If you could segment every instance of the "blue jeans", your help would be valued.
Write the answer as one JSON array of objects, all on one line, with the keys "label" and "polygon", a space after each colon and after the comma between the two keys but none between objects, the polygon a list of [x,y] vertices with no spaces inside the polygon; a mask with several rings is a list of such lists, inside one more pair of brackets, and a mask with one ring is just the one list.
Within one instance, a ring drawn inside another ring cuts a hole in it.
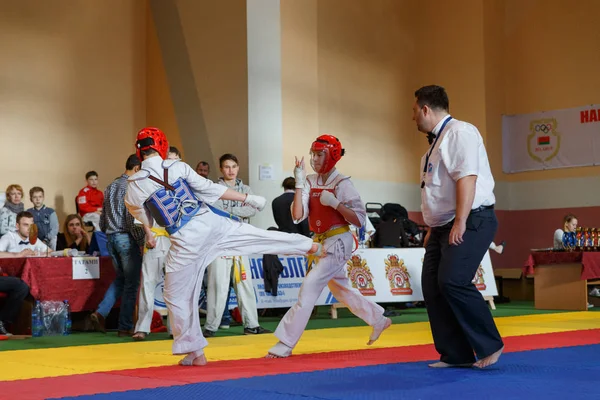
[{"label": "blue jeans", "polygon": [[139,287],[142,262],[141,250],[131,235],[127,233],[108,234],[108,250],[112,258],[114,267],[116,272],[116,278],[111,284],[97,310],[98,313],[105,317],[109,314],[117,299],[121,296],[121,304],[118,325],[119,331],[129,331],[133,329],[133,316]]}]

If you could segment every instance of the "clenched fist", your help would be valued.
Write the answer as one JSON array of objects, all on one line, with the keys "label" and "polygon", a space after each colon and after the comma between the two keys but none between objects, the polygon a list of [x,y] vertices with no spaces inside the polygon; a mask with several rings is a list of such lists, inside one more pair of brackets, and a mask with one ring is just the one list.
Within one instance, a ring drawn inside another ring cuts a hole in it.
[{"label": "clenched fist", "polygon": [[244,203],[253,207],[260,211],[262,211],[266,205],[266,200],[264,197],[256,195],[248,194],[246,199]]},{"label": "clenched fist", "polygon": [[322,205],[329,206],[335,209],[337,209],[340,203],[340,201],[336,198],[334,194],[328,191],[324,190],[323,190],[320,197],[320,201]]}]

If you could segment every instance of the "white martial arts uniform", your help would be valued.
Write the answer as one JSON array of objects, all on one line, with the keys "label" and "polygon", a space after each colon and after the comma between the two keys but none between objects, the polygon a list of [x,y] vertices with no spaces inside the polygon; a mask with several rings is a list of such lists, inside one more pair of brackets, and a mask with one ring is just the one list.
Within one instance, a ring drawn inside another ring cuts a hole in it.
[{"label": "white martial arts uniform", "polygon": [[[216,258],[223,255],[266,254],[306,254],[312,248],[312,241],[301,235],[262,230],[215,214],[203,203],[200,209],[188,223],[176,232],[170,235],[171,247],[167,256],[164,298],[168,308],[172,331],[174,336],[173,354],[185,354],[201,351],[208,343],[201,333],[198,309],[198,304],[204,272],[207,265]],[[142,170],[130,178],[125,202],[128,209],[134,217],[148,227],[153,227],[153,219],[144,204],[149,197],[163,186],[147,178],[150,173],[158,179],[163,179],[163,166],[169,170],[168,180],[170,185],[180,178],[185,179],[190,188],[200,201],[212,204],[225,193],[226,187],[214,183],[200,176],[188,165],[178,160],[164,160],[157,156],[142,161]]]},{"label": "white martial arts uniform", "polygon": [[[249,267],[249,259],[245,257],[238,257],[226,256],[215,259],[208,267],[207,280],[207,314],[204,328],[209,331],[216,332],[220,324],[229,295],[230,284],[233,276],[233,285],[242,319],[244,328],[254,328],[259,327],[256,300]],[[213,206],[241,218],[245,223],[249,223],[249,218],[255,215],[257,210],[250,206],[245,206],[239,202],[218,200]],[[237,178],[235,186],[230,188],[241,193],[252,194],[250,187],[244,184],[241,180]],[[218,183],[223,186],[228,187],[222,177]]]},{"label": "white martial arts uniform", "polygon": [[[155,234],[156,244],[154,248],[146,250],[143,256],[142,269],[142,281],[138,303],[138,318],[134,332],[139,332],[150,333],[152,320],[154,309],[154,303],[156,286],[160,282],[163,268],[164,269],[168,252],[171,244],[169,238],[166,234]],[[157,226],[156,224],[153,233]]]},{"label": "white martial arts uniform", "polygon": [[[354,240],[352,233],[349,231],[327,238],[324,243],[324,255],[306,276],[300,289],[297,303],[288,310],[275,331],[275,336],[289,348],[294,348],[304,331],[316,302],[323,289],[328,286],[334,297],[341,303],[348,307],[350,311],[371,326],[381,322],[384,312],[383,308],[364,297],[358,290],[353,288],[346,271],[346,263],[350,258],[353,250]],[[309,216],[309,199],[310,187],[321,189],[335,189],[335,197],[343,204],[355,212],[361,224],[365,224],[366,210],[358,192],[354,187],[351,181],[334,170],[324,185],[317,185],[317,174],[307,175],[307,181],[302,191],[303,219],[294,221],[298,223]],[[319,207],[328,207],[318,203]],[[332,226],[330,230],[340,226]]]}]

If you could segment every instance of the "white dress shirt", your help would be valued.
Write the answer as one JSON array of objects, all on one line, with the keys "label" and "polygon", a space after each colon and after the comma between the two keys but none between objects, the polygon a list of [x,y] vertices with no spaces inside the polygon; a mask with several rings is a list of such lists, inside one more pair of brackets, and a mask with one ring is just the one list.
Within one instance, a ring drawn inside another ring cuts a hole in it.
[{"label": "white dress shirt", "polygon": [[8,232],[0,238],[0,251],[3,252],[18,253],[25,249],[30,249],[34,251],[39,251],[45,254],[48,250],[48,247],[40,240],[36,241],[35,245],[29,244],[29,238],[24,239],[16,232]]},{"label": "white dress shirt", "polygon": [[[443,131],[439,132],[445,120],[452,118],[448,115],[435,126],[433,133],[439,138],[421,159],[421,178],[423,182],[421,208],[425,223],[432,227],[442,226],[453,220],[456,215],[456,183],[459,179],[472,175],[477,175],[475,194],[472,209],[495,204],[494,187],[494,182],[482,137],[476,127],[469,123],[453,119],[448,122]],[[431,149],[431,153],[425,170],[425,161]]]}]

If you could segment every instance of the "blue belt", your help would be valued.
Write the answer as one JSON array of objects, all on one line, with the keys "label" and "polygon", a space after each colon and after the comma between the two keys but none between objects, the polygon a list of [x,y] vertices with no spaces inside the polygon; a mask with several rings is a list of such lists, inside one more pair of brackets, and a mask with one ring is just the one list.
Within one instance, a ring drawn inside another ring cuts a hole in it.
[{"label": "blue belt", "polygon": [[231,214],[227,212],[214,207],[206,203],[205,203],[212,212],[220,216],[234,220],[238,222],[243,222],[243,220],[239,217]]}]

